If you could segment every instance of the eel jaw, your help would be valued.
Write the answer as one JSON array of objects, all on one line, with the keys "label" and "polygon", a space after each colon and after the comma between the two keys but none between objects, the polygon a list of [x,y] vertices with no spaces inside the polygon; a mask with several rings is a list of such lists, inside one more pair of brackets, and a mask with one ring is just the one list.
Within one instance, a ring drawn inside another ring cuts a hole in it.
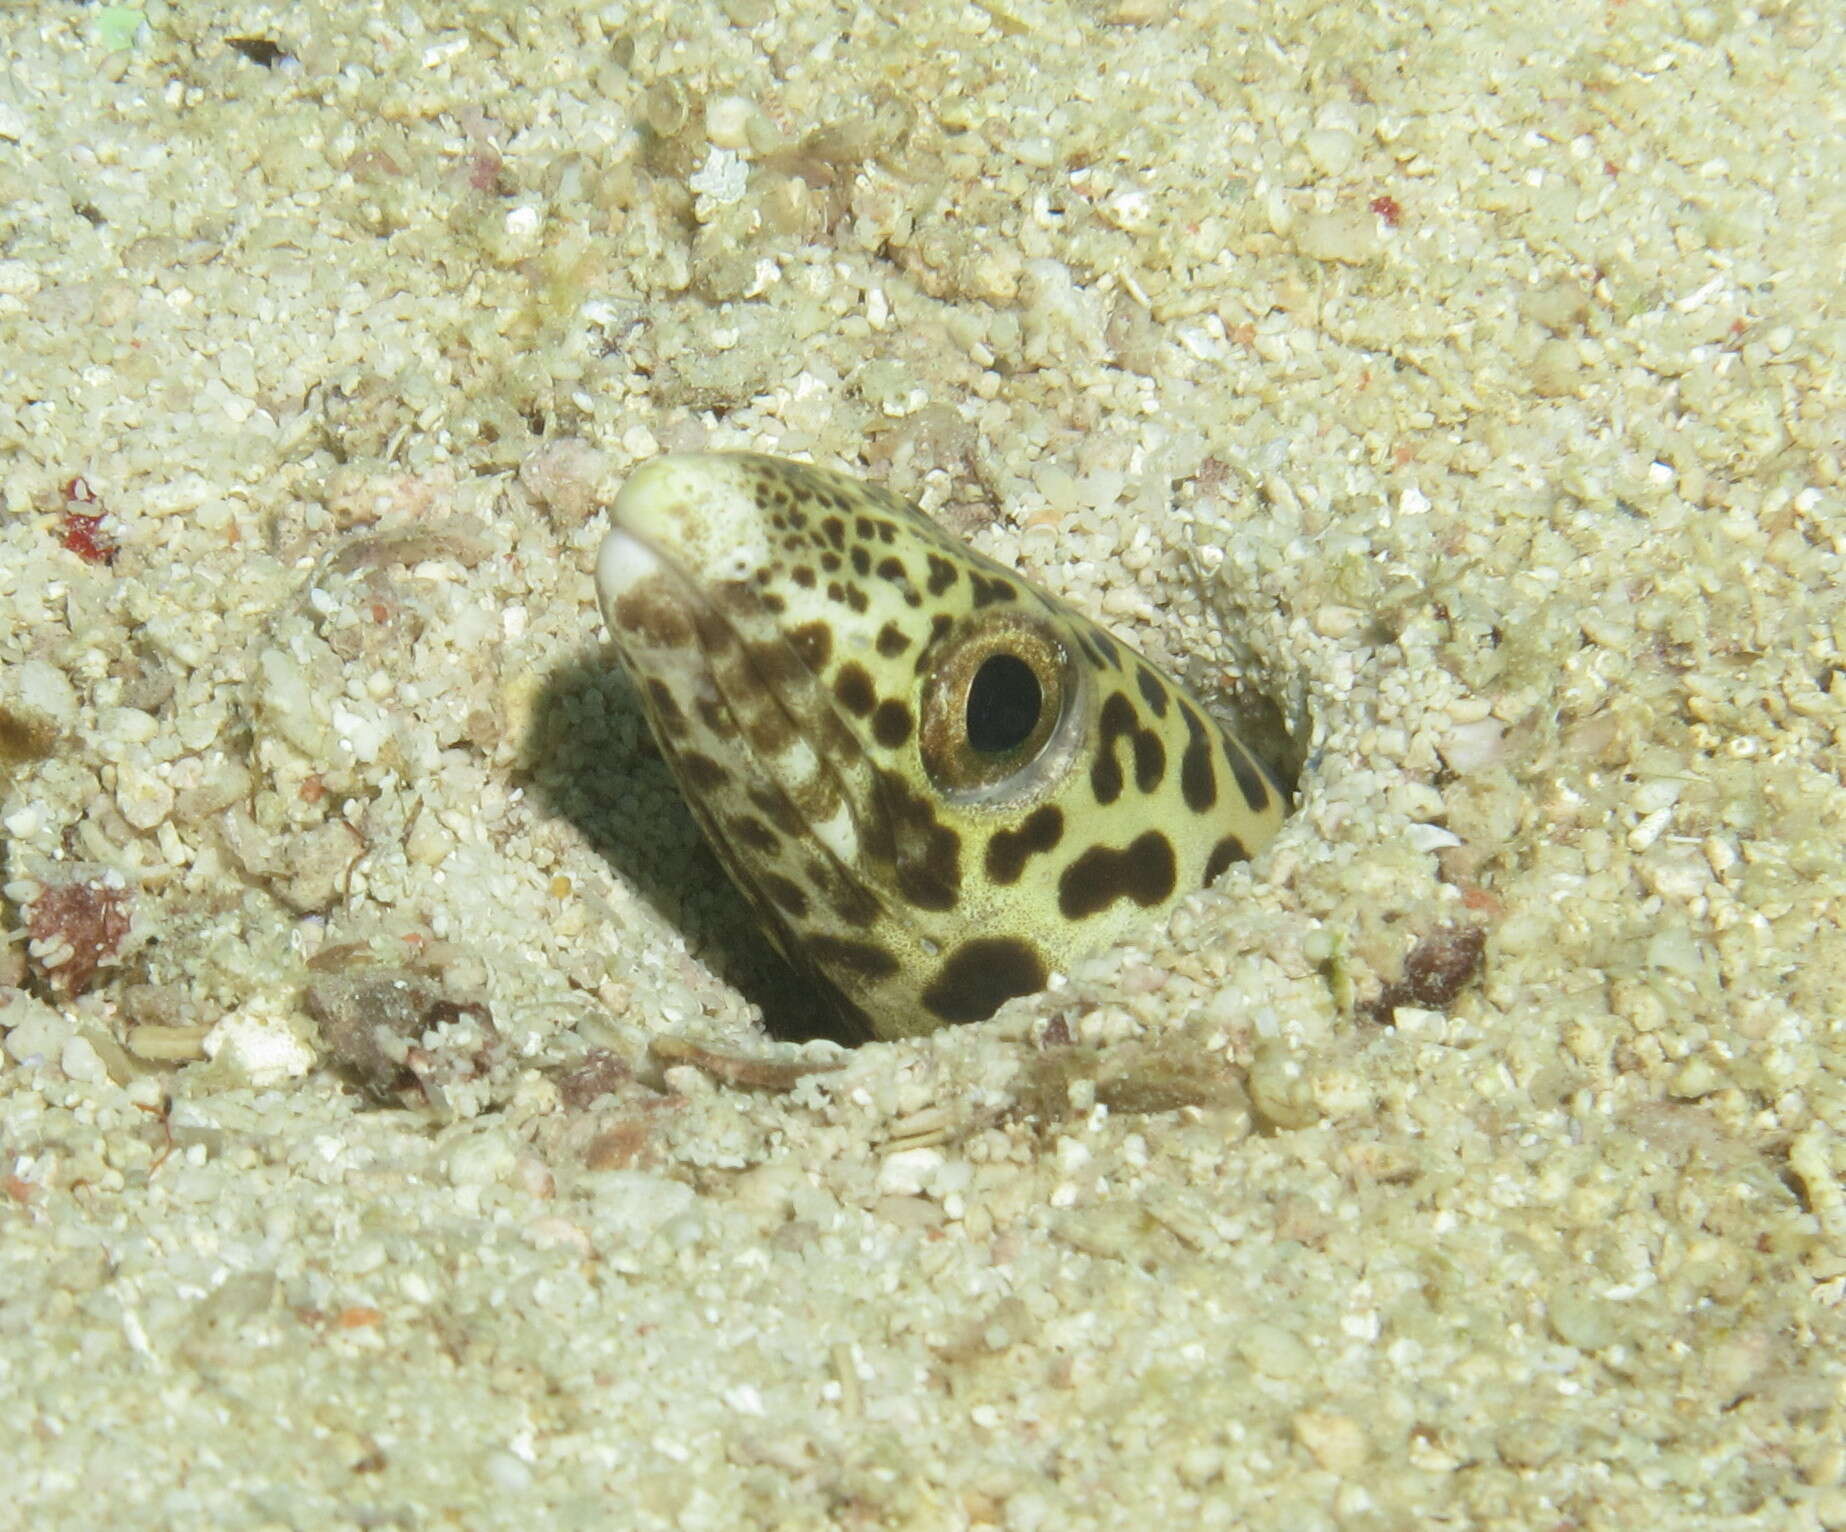
[{"label": "eel jaw", "polygon": [[637,585],[663,571],[663,562],[646,543],[618,525],[606,535],[600,547],[596,563],[595,583],[605,622],[612,632],[618,630],[613,616],[616,603]]}]

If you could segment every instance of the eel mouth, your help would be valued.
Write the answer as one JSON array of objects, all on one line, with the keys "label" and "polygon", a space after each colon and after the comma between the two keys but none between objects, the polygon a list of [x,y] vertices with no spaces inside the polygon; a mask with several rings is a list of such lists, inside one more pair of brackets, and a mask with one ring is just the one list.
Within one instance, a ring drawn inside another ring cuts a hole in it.
[{"label": "eel mouth", "polygon": [[610,618],[612,604],[640,583],[662,572],[663,561],[645,541],[618,524],[605,537],[600,547],[596,565],[595,582],[606,620]]}]

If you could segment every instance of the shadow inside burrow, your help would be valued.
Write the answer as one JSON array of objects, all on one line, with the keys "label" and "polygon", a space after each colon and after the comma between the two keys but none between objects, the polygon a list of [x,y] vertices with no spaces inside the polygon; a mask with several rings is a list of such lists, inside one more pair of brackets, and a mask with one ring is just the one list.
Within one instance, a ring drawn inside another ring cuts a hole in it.
[{"label": "shadow inside burrow", "polygon": [[612,650],[603,649],[567,661],[545,677],[522,754],[529,765],[521,780],[542,810],[570,822],[600,856],[664,919],[682,933],[692,954],[761,1010],[769,1034],[780,1041],[801,1042],[823,1037],[850,1046],[865,1039],[837,1014],[828,997],[795,971],[770,944],[754,914],[710,850],[651,734],[643,709]]},{"label": "shadow inside burrow", "polygon": [[1234,733],[1282,790],[1286,812],[1291,813],[1300,805],[1301,781],[1311,764],[1309,755],[1313,734],[1312,719],[1304,702],[1293,725],[1279,700],[1250,683],[1240,682],[1231,686],[1203,684],[1198,689],[1210,712]]},{"label": "shadow inside burrow", "polygon": [[1212,717],[1232,733],[1282,791],[1285,814],[1292,814],[1300,805],[1304,779],[1315,766],[1316,723],[1306,675],[1298,669],[1281,675],[1263,662],[1246,641],[1238,637],[1238,625],[1214,589],[1211,578],[1195,570],[1195,583],[1211,625],[1226,642],[1223,654],[1197,664],[1180,663],[1175,672]]}]

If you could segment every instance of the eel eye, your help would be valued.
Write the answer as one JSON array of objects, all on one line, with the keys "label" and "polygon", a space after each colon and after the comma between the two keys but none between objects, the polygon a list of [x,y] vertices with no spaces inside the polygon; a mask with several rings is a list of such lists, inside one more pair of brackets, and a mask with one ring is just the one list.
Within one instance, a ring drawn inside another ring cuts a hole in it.
[{"label": "eel eye", "polygon": [[1032,795],[1045,774],[1033,769],[1070,730],[1059,727],[1071,710],[1077,675],[1065,645],[1050,626],[1016,609],[973,616],[954,627],[930,658],[923,685],[919,744],[925,769],[936,788],[953,799],[991,801]]},{"label": "eel eye", "polygon": [[1021,747],[1031,736],[1044,709],[1044,691],[1030,664],[1013,653],[996,652],[987,656],[975,672],[967,694],[965,728],[968,745],[981,756],[1003,755]]}]

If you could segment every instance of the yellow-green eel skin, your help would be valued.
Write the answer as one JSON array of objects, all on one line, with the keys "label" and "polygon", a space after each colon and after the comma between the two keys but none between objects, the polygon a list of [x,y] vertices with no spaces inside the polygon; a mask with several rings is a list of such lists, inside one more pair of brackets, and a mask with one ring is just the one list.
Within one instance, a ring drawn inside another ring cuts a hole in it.
[{"label": "yellow-green eel skin", "polygon": [[682,454],[653,459],[631,474],[616,497],[596,570],[601,609],[661,748],[710,844],[784,956],[833,1001],[848,1027],[888,1040],[982,1019],[1116,938],[1128,923],[1156,916],[1271,841],[1289,805],[1280,781],[1170,676],[1079,613],[957,540],[900,497],[837,472],[757,454]]}]

